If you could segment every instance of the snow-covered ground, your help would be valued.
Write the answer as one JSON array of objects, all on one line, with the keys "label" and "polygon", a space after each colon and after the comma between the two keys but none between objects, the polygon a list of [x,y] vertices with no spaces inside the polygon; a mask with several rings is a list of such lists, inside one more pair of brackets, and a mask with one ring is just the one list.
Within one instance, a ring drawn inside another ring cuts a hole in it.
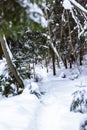
[{"label": "snow-covered ground", "polygon": [[[87,75],[86,71],[80,76],[77,79],[73,80],[73,77],[77,74],[76,70],[67,70],[67,71],[63,69],[64,70],[58,70],[56,76],[52,76],[52,73],[50,72],[47,74],[45,71],[45,69],[41,69],[41,68],[36,70],[41,71],[41,73],[43,76],[44,77],[42,81],[37,83],[31,83],[32,87],[36,87],[37,90],[39,88],[36,86],[39,86],[40,91],[44,91],[45,93],[39,100],[34,94],[30,94],[30,90],[28,89],[29,83],[26,79],[25,81],[26,87],[24,91],[21,95],[16,96],[7,98],[1,97],[0,100],[0,130],[78,130],[80,129],[80,125],[84,118],[86,118],[87,115],[86,114],[70,112],[70,107],[72,100],[72,93],[77,90],[78,90],[80,85],[86,86],[87,83],[86,78],[87,78],[86,73]],[[3,73],[5,62],[0,61],[0,74]],[[66,73],[66,78],[62,78],[63,72]],[[72,73],[73,76],[70,80],[70,75]],[[84,69],[83,67],[82,71]]]}]

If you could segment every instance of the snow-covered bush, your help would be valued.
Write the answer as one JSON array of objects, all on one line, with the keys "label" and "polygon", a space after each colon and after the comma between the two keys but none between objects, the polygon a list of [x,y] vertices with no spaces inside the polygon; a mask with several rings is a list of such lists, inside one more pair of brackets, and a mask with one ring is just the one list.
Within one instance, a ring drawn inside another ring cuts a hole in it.
[{"label": "snow-covered bush", "polygon": [[30,87],[30,93],[35,95],[36,96],[38,97],[36,98],[42,98],[40,97],[46,93],[41,91],[40,90],[40,89],[37,83],[35,82],[31,82]]},{"label": "snow-covered bush", "polygon": [[73,95],[73,100],[71,104],[70,111],[79,112],[83,113],[87,112],[87,92],[84,90],[78,90],[74,92]]},{"label": "snow-covered bush", "polygon": [[79,75],[77,74],[72,74],[69,78],[70,80],[74,80],[78,78]]},{"label": "snow-covered bush", "polygon": [[31,82],[30,87],[30,93],[33,94],[35,94],[39,99],[41,96],[41,92],[40,94],[39,85],[38,87],[37,83],[33,82]]},{"label": "snow-covered bush", "polygon": [[82,124],[81,122],[80,130],[87,130],[87,120],[85,120]]},{"label": "snow-covered bush", "polygon": [[43,78],[41,75],[36,73],[35,76],[35,82],[38,82],[42,80]]},{"label": "snow-covered bush", "polygon": [[[16,67],[16,69],[20,74],[20,76],[24,79],[30,79],[31,75],[31,72],[28,67],[25,67],[29,65],[29,63],[25,62],[27,61],[21,58],[20,60],[20,58],[16,58],[16,61],[15,59],[14,63]],[[24,62],[24,63],[23,64],[23,62]]]},{"label": "snow-covered bush", "polygon": [[7,97],[17,95],[21,93],[22,93],[23,90],[19,90],[19,87],[15,79],[10,76],[12,75],[8,74],[6,75],[1,75],[0,78],[0,94],[3,96]]},{"label": "snow-covered bush", "polygon": [[66,74],[63,72],[61,72],[60,77],[62,78],[66,78]]}]

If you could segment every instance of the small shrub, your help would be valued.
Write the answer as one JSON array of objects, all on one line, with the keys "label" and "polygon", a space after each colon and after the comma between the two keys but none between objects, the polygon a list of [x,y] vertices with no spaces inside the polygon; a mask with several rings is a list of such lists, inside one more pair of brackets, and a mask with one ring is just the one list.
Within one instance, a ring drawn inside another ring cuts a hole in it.
[{"label": "small shrub", "polygon": [[83,113],[87,112],[87,92],[84,90],[77,90],[79,91],[75,91],[73,94],[73,100],[71,104],[70,111],[79,112]]},{"label": "small shrub", "polygon": [[39,82],[43,79],[41,75],[39,74],[35,74],[35,82]]},{"label": "small shrub", "polygon": [[81,124],[80,129],[81,130],[87,130],[87,120],[86,120]]},{"label": "small shrub", "polygon": [[46,92],[41,92],[37,83],[33,82],[31,82],[30,87],[30,93],[35,95],[36,97],[40,99],[42,95],[46,94],[44,93]]},{"label": "small shrub", "polygon": [[5,77],[6,76],[1,76],[0,79],[0,94],[3,96],[7,97],[16,95],[21,94],[23,90],[21,90],[20,92],[19,87],[16,81],[13,77],[10,76],[12,76],[10,73],[9,75]]}]

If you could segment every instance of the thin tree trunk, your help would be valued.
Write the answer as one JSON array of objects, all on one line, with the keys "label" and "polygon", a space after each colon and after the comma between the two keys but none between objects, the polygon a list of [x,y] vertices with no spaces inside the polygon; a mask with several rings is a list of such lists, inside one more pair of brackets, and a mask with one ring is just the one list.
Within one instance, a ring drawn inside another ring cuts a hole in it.
[{"label": "thin tree trunk", "polygon": [[53,75],[56,75],[56,71],[55,60],[55,54],[53,50],[52,51],[52,56],[53,68]]},{"label": "thin tree trunk", "polygon": [[[76,61],[76,57],[75,50],[72,43],[71,31],[70,24],[68,10],[67,12],[67,16],[68,22],[69,34],[70,41],[71,49],[72,50],[75,61]],[[79,70],[78,62],[76,62],[79,73],[81,73],[80,68]]]},{"label": "thin tree trunk", "polygon": [[4,37],[2,39],[0,36],[0,41],[2,49],[2,50],[7,61],[8,66],[9,66],[10,71],[11,71],[15,78],[21,88],[24,88],[24,85],[22,80],[17,72],[15,67],[13,63],[12,62],[11,58],[8,51],[7,46],[9,48]]},{"label": "thin tree trunk", "polygon": [[[49,23],[47,29],[48,27],[48,34],[50,38],[49,42],[50,46],[54,52],[56,56],[57,56],[60,61],[61,59],[61,58],[56,48],[53,43],[51,36],[51,29]],[[47,11],[47,9],[45,9],[46,19],[48,20],[49,19]]]},{"label": "thin tree trunk", "polygon": [[80,62],[80,65],[82,65],[83,56],[82,51],[81,49],[80,52],[80,60],[79,58]]},{"label": "thin tree trunk", "polygon": [[48,62],[46,57],[45,61],[47,72],[48,74]]},{"label": "thin tree trunk", "polygon": [[0,59],[2,59],[3,52],[0,44]]},{"label": "thin tree trunk", "polygon": [[80,10],[84,13],[87,14],[87,10],[80,4],[76,1],[74,1],[70,0],[70,1],[76,8]]}]

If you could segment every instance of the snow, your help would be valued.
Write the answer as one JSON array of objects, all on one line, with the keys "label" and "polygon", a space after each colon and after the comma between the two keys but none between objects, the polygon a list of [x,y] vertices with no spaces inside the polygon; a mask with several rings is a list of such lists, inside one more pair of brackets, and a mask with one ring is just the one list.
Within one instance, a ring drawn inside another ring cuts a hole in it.
[{"label": "snow", "polygon": [[87,10],[80,4],[76,1],[74,0],[64,0],[63,2],[63,6],[66,10],[70,10],[70,11],[72,15],[72,17],[77,25],[78,31],[78,37],[79,39],[81,35],[84,34],[85,31],[87,27],[86,28],[87,21],[86,19],[83,25],[82,25],[79,19],[76,14],[78,14],[78,13],[75,9],[74,7],[76,7],[81,14],[82,11],[82,15],[83,13],[85,20],[86,18]]},{"label": "snow", "polygon": [[6,59],[3,58],[3,60],[0,60],[0,75],[6,72],[4,72],[4,71],[6,67]]},{"label": "snow", "polygon": [[39,93],[39,86],[36,84],[38,83],[32,82],[31,81],[30,88],[31,93],[35,92]]},{"label": "snow", "polygon": [[61,58],[59,54],[59,53],[56,48],[53,44],[50,38],[50,44],[52,49],[58,58],[61,60]]},{"label": "snow", "polygon": [[0,101],[0,116],[1,114],[0,123],[0,129],[3,130],[22,130],[26,129],[31,122],[31,121],[33,117],[34,112],[36,109],[37,104],[36,106],[37,103],[38,105],[38,100],[33,95],[29,95],[23,94],[21,96],[17,96],[12,98],[6,99],[5,98]]},{"label": "snow", "polygon": [[[76,0],[65,0],[63,1],[63,6],[65,9],[70,9],[71,10],[73,8],[73,5],[80,9],[80,10],[87,14],[87,10],[82,6]],[[72,5],[72,4],[74,4]]]},{"label": "snow", "polygon": [[[43,12],[39,6],[37,6],[39,5],[34,2],[33,4],[32,2],[28,0],[25,0],[21,1],[23,0],[18,0],[18,2],[22,7],[26,8],[26,11],[29,16],[30,19],[37,23],[41,24],[42,27],[45,28],[47,27],[47,19],[46,21],[45,16]],[[45,2],[42,2],[42,6],[44,3]]]},{"label": "snow", "polygon": [[71,10],[73,6],[72,5],[69,0],[64,0],[63,2],[63,6],[66,10],[67,9]]},{"label": "snow", "polygon": [[[17,96],[6,98],[4,97],[0,98],[0,117],[1,115],[0,122],[0,129],[3,130],[79,130],[81,123],[84,123],[84,120],[87,119],[87,118],[86,114],[70,112],[70,107],[72,100],[72,94],[79,89],[79,86],[80,82],[87,84],[87,81],[84,82],[84,77],[85,75],[87,79],[87,73],[84,71],[87,67],[87,66],[83,67],[82,70],[83,72],[81,76],[76,79],[72,80],[70,80],[69,75],[70,77],[70,73],[75,74],[78,72],[74,69],[70,70],[67,69],[66,71],[64,68],[60,69],[58,69],[57,74],[56,76],[52,76],[52,71],[53,70],[49,69],[49,73],[46,73],[46,69],[45,68],[41,68],[38,64],[36,69],[37,73],[39,70],[39,74],[41,73],[42,77],[44,74],[44,77],[42,81],[40,82],[34,82],[32,79],[31,81],[27,79],[27,80],[24,81],[25,87],[23,93]],[[33,90],[34,91],[38,91],[42,90],[45,92],[44,96],[43,94],[39,100],[36,95],[30,93],[30,82]],[[3,61],[0,61],[0,74],[3,73],[2,63],[4,68],[5,68],[5,61],[1,60]],[[62,78],[63,73],[64,74],[66,75],[66,78]],[[86,87],[83,89],[87,89]]]},{"label": "snow", "polygon": [[77,2],[74,0],[68,0],[81,10],[87,14],[87,10]]},{"label": "snow", "polygon": [[34,22],[39,23],[43,26],[41,27],[47,27],[47,22],[45,18],[44,14],[37,4],[35,2],[34,4],[30,3],[29,5],[29,9],[27,10],[30,15],[29,14],[30,20],[31,18]]}]

